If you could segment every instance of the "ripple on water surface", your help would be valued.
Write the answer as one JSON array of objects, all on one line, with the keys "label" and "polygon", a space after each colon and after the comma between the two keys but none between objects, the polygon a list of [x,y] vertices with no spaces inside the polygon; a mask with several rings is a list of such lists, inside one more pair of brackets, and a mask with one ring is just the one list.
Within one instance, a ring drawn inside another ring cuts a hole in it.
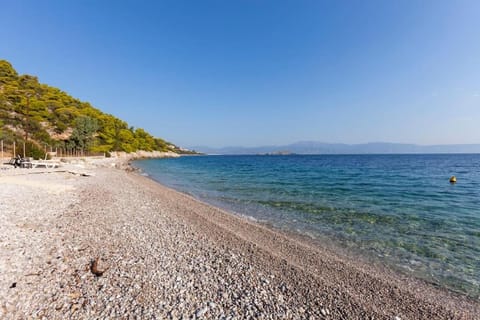
[{"label": "ripple on water surface", "polygon": [[[343,247],[375,257],[407,272],[449,288],[476,297],[480,296],[480,208],[480,155],[345,155],[295,156],[208,156],[138,161],[134,164],[161,183],[190,194],[207,202],[268,223],[276,227],[304,233],[313,237],[327,236]],[[450,175],[457,175],[458,184],[449,184]]]}]

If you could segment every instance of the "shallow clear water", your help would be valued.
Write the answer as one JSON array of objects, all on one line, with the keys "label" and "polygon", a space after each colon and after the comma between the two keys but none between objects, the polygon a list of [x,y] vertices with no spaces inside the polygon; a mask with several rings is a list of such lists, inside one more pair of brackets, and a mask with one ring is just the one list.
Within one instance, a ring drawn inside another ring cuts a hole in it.
[{"label": "shallow clear water", "polygon": [[[326,236],[337,244],[394,266],[439,285],[476,297],[480,297],[480,155],[293,155],[289,156],[205,156],[135,161],[135,165],[159,182],[210,203],[270,224],[276,227],[302,233],[317,238]],[[448,182],[451,175],[457,175],[458,183],[453,185]]]}]

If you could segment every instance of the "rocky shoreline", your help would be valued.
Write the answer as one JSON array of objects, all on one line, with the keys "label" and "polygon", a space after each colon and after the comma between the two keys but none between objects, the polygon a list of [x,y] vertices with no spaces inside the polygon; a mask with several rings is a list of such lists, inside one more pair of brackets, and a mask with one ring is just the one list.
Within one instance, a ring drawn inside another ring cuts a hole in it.
[{"label": "rocky shoreline", "polygon": [[[322,247],[230,214],[160,185],[136,173],[117,169],[125,167],[126,159],[84,162],[74,170],[53,171],[33,175],[26,168],[0,174],[0,319],[104,319],[108,318],[141,319],[369,319],[479,319],[480,307],[478,302],[348,258]],[[79,175],[79,170],[88,170],[88,175]]]}]

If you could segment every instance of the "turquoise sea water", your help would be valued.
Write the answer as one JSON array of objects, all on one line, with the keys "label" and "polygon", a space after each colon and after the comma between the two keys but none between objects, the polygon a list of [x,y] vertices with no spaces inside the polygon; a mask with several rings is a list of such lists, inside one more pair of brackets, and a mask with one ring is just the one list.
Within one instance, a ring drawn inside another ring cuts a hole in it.
[{"label": "turquoise sea water", "polygon": [[[252,217],[275,227],[305,234],[314,238],[329,239],[337,245],[370,258],[390,265],[434,283],[476,298],[480,297],[480,155],[293,155],[289,156],[205,156],[136,161],[134,165],[159,182],[212,204]],[[448,182],[451,175],[457,176],[458,182],[453,185]]]}]

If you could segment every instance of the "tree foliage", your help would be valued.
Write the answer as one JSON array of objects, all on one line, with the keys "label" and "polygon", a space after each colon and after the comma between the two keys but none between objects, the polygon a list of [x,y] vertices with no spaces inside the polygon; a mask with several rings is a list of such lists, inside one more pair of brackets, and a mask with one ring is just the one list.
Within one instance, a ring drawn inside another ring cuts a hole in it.
[{"label": "tree foliage", "polygon": [[94,136],[97,132],[99,128],[97,119],[92,118],[87,116],[81,116],[75,119],[75,126],[69,139],[75,148],[82,150],[86,150],[90,148],[94,138]]},{"label": "tree foliage", "polygon": [[36,77],[28,75],[19,75],[8,61],[0,60],[0,133],[5,139],[29,141],[39,146],[46,144],[53,146],[67,146],[77,149],[102,152],[119,151],[131,152],[139,150],[181,151],[177,147],[151,135],[143,129],[130,127],[126,122],[103,112],[87,103],[76,99],[59,89],[40,83]]}]

